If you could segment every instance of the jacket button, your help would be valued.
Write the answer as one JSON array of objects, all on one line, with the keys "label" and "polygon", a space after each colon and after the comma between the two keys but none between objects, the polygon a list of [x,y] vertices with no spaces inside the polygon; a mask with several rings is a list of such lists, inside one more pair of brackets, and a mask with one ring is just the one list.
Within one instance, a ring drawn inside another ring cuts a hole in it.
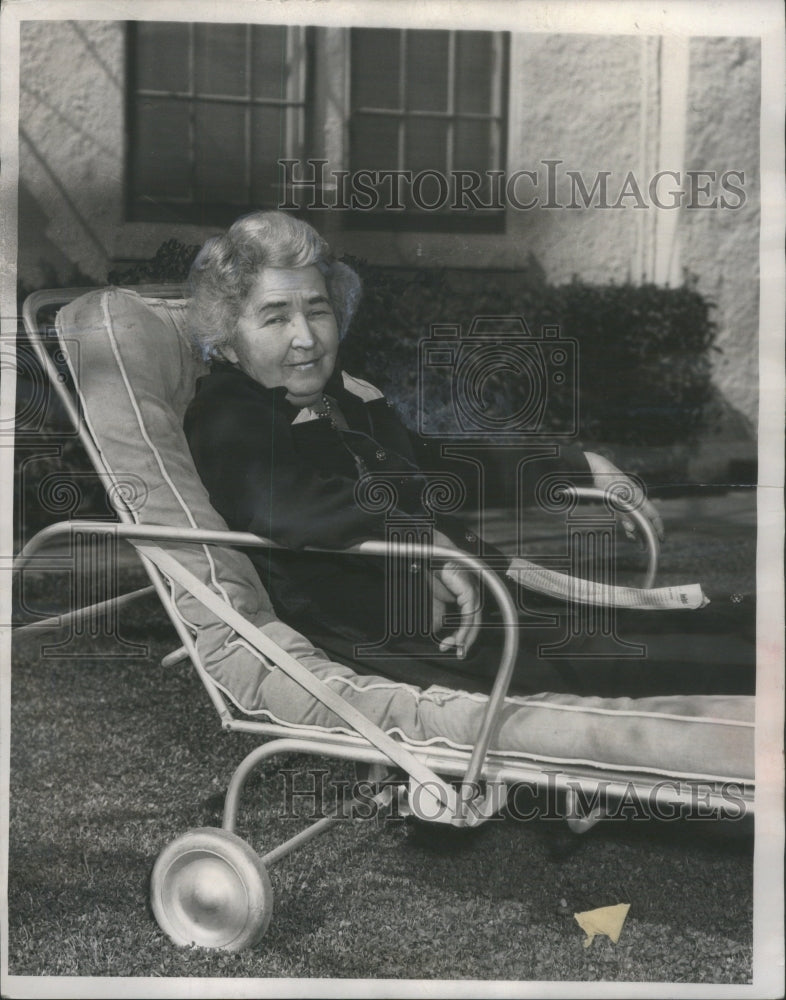
[{"label": "jacket button", "polygon": [[381,462],[386,460],[387,456],[386,452],[382,449],[378,449],[375,454],[376,459]]}]

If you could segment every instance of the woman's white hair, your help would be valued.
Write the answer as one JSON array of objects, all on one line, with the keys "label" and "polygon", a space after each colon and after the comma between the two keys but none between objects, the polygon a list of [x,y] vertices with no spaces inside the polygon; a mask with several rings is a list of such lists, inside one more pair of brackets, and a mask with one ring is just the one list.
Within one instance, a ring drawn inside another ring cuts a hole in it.
[{"label": "woman's white hair", "polygon": [[188,278],[188,330],[199,355],[206,359],[222,355],[222,348],[233,345],[239,319],[251,290],[263,267],[292,268],[315,266],[322,273],[337,322],[340,336],[344,336],[360,300],[361,284],[359,277],[351,268],[335,260],[326,241],[307,223],[283,212],[275,211],[259,211],[238,219],[225,233],[206,242],[193,263]]}]

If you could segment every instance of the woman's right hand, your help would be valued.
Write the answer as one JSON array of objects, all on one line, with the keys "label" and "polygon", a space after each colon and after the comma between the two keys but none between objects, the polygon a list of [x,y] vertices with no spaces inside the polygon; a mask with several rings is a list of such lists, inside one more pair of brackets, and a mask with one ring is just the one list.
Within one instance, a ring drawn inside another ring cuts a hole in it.
[{"label": "woman's right hand", "polygon": [[440,629],[445,616],[453,610],[452,605],[457,605],[461,618],[461,624],[456,632],[442,639],[439,646],[440,653],[455,648],[458,659],[463,659],[479,634],[480,612],[479,593],[471,574],[454,562],[447,562],[445,565],[433,571],[431,580],[433,621],[435,628]]}]

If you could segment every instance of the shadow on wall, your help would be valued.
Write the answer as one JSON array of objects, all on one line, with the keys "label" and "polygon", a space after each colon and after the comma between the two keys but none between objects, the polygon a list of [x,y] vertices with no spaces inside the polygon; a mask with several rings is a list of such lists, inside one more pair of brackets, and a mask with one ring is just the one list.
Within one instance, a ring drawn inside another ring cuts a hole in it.
[{"label": "shadow on wall", "polygon": [[19,255],[17,267],[17,286],[20,303],[31,291],[47,288],[93,286],[105,282],[105,274],[97,278],[84,273],[76,262],[46,236],[51,217],[24,182],[20,181],[18,191],[19,245]]}]

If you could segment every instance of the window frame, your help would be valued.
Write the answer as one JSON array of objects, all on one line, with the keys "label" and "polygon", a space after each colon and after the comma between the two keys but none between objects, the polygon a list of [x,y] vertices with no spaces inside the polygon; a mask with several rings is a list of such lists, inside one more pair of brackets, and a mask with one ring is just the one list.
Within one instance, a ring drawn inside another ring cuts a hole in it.
[{"label": "window frame", "polygon": [[[455,146],[454,137],[456,123],[461,120],[490,122],[496,162],[485,169],[502,171],[506,169],[509,124],[510,56],[510,31],[487,31],[493,40],[492,57],[498,64],[492,67],[491,109],[488,113],[455,111],[455,92],[456,37],[463,29],[445,29],[448,35],[448,61],[447,106],[446,111],[410,110],[406,107],[406,66],[407,36],[414,31],[427,31],[432,29],[385,29],[399,34],[399,54],[398,107],[394,109],[366,107],[354,108],[352,90],[354,79],[352,28],[348,31],[347,48],[348,71],[344,142],[346,167],[351,173],[356,166],[352,163],[352,127],[357,115],[399,118],[397,137],[397,169],[403,169],[406,144],[406,123],[413,119],[446,121],[448,125],[448,143],[446,153],[446,172],[451,172]],[[483,232],[504,232],[506,212],[503,205],[497,208],[431,211],[427,209],[407,208],[399,210],[381,209],[374,211],[350,210],[342,212],[347,229]]]},{"label": "window frame", "polygon": [[[168,222],[179,225],[227,225],[245,212],[258,208],[276,208],[277,203],[252,201],[252,169],[251,113],[254,107],[286,107],[286,158],[303,160],[309,153],[309,138],[314,134],[313,105],[315,28],[306,25],[276,24],[286,30],[287,60],[297,59],[296,71],[287,81],[287,93],[283,100],[256,97],[251,93],[252,39],[253,27],[267,27],[245,22],[246,94],[242,95],[198,93],[195,86],[193,58],[196,28],[203,24],[211,26],[221,22],[186,22],[189,34],[189,91],[169,91],[139,88],[137,80],[138,22],[130,21],[125,24],[125,80],[124,221],[129,222]],[[135,159],[139,146],[136,124],[136,109],[139,101],[150,97],[190,102],[188,159],[189,195],[183,198],[145,196],[135,184]],[[242,202],[198,201],[195,183],[195,158],[194,113],[200,103],[223,103],[244,107],[244,180],[246,199]],[[279,177],[279,201],[281,188]]]},{"label": "window frame", "polygon": [[[351,169],[350,154],[352,52],[350,27],[336,28],[308,25],[276,24],[288,30],[288,46],[296,30],[302,38],[302,54],[297,73],[302,100],[295,102],[302,110],[299,140],[300,156],[290,143],[287,159],[299,159],[301,176],[311,174],[309,160],[328,158],[327,170]],[[124,103],[126,147],[124,151],[123,214],[126,224],[166,224],[173,228],[195,227],[204,229],[228,225],[245,212],[260,208],[276,208],[286,201],[286,188],[281,184],[278,204],[198,202],[192,199],[180,201],[169,199],[146,200],[134,183],[134,158],[139,149],[134,116],[139,93],[136,78],[136,22],[126,22],[126,82]],[[319,210],[301,206],[293,212],[330,231],[356,230],[482,233],[504,233],[507,213],[503,205],[498,208],[434,211],[411,209],[369,212],[351,208]],[[490,165],[485,169],[506,170],[509,135],[511,32],[487,32],[495,37],[498,66],[492,82],[493,110],[488,114],[453,114],[454,122],[462,117],[497,121],[496,166]],[[455,50],[455,37],[461,29],[450,29],[451,48]],[[416,29],[393,28],[386,29],[401,34]],[[196,25],[215,22],[188,22],[192,35]],[[332,87],[332,99],[328,102],[327,87]],[[405,75],[405,63],[400,64],[399,74]],[[403,109],[399,112],[405,119],[410,113]]]}]

